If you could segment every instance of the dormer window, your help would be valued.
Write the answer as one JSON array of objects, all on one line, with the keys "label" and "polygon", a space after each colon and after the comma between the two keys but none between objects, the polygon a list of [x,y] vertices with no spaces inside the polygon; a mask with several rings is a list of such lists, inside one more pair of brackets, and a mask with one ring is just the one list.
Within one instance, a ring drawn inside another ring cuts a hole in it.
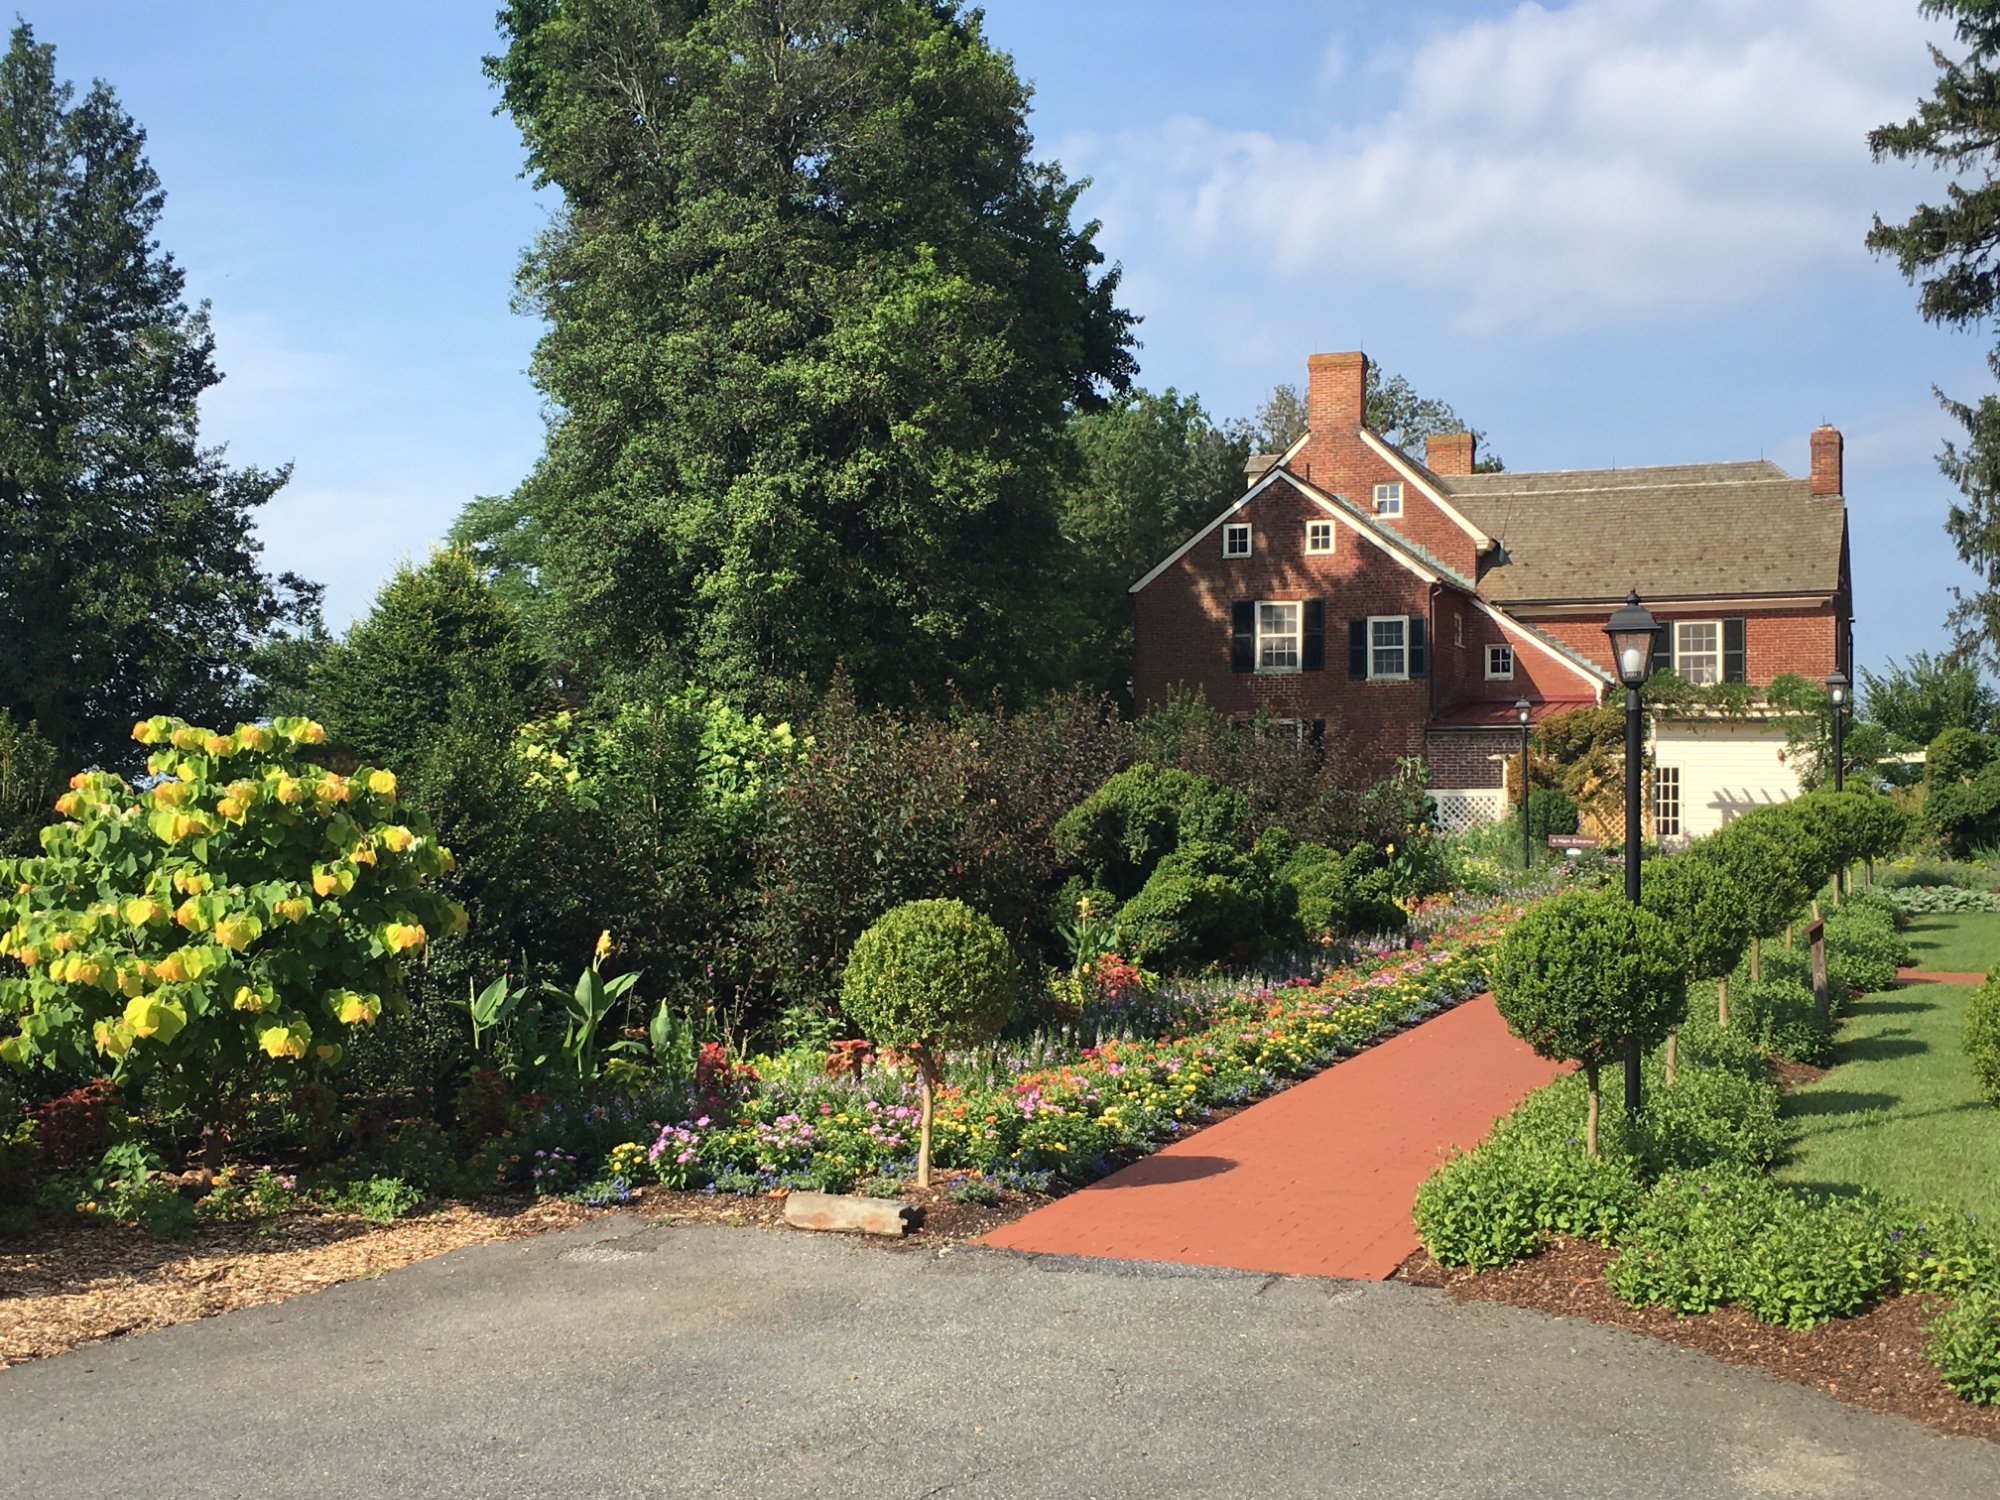
[{"label": "dormer window", "polygon": [[1403,495],[1403,484],[1399,481],[1376,483],[1372,489],[1376,514],[1383,516],[1398,516],[1402,515]]},{"label": "dormer window", "polygon": [[1252,529],[1249,523],[1228,523],[1223,528],[1223,557],[1228,558],[1246,558],[1251,555],[1252,547],[1251,535]]},{"label": "dormer window", "polygon": [[1334,551],[1334,529],[1332,520],[1311,520],[1306,523],[1305,549],[1308,554],[1328,554]]}]

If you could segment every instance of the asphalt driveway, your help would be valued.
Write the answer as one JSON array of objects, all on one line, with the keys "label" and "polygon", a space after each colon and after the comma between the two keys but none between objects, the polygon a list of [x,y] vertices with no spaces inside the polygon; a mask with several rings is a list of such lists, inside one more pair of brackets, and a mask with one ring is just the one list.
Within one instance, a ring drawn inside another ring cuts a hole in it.
[{"label": "asphalt driveway", "polygon": [[534,1239],[472,1247],[381,1277],[0,1372],[0,1496],[341,1500],[575,1497],[1115,1497],[1857,1496],[1915,1494],[1942,1500],[2000,1495],[2000,1448],[1844,1407],[1822,1395],[1619,1332],[1489,1305],[1463,1305],[1410,1286],[1019,1257],[967,1246],[941,1255],[749,1229],[672,1228],[621,1217]]}]

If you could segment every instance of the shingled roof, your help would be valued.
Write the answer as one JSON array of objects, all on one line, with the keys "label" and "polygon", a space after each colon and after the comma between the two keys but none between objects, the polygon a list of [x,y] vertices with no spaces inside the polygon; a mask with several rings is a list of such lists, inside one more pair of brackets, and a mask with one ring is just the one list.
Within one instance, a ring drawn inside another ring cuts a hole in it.
[{"label": "shingled roof", "polygon": [[1845,505],[1840,497],[1814,498],[1808,479],[1791,477],[1766,460],[1730,463],[1528,473],[1501,472],[1435,478],[1434,483],[1470,521],[1502,544],[1502,557],[1482,571],[1478,592],[1497,603],[1615,601],[1634,588],[1647,599],[1758,595],[1831,595],[1839,589]]}]

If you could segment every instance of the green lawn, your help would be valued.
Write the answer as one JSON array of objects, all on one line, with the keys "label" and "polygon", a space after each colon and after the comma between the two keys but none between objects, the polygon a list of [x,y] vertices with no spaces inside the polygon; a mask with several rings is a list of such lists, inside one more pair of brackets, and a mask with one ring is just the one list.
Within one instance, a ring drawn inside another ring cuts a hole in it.
[{"label": "green lawn", "polygon": [[[1970,987],[1923,984],[1860,999],[1851,1006],[1837,1037],[1834,1065],[1820,1081],[1800,1086],[1785,1099],[1784,1114],[1796,1134],[1791,1157],[1777,1172],[1788,1181],[1841,1193],[1873,1188],[1924,1204],[1938,1202],[1973,1211],[1985,1222],[2000,1224],[2000,1112],[1980,1099],[1961,1042],[1964,1010]],[[2000,912],[1927,918],[1911,929],[1920,967],[1948,971],[1982,971],[2000,959]]]},{"label": "green lawn", "polygon": [[2000,912],[1979,912],[1921,917],[1906,930],[1915,954],[1915,968],[1941,972],[1984,972],[2000,960]]}]

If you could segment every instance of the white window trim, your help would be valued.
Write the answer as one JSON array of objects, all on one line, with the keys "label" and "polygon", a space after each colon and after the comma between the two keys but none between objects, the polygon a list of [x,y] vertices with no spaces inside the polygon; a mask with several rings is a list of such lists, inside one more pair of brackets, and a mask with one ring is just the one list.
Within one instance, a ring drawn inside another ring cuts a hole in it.
[{"label": "white window trim", "polygon": [[[1410,616],[1367,616],[1368,681],[1409,681]],[[1376,664],[1375,625],[1379,623],[1397,622],[1402,628],[1401,651],[1402,671],[1394,673],[1377,672]]]},{"label": "white window trim", "polygon": [[1401,516],[1403,512],[1404,486],[1402,480],[1377,482],[1373,487],[1374,510],[1378,516]]},{"label": "white window trim", "polygon": [[[1336,546],[1336,529],[1333,520],[1329,517],[1309,519],[1305,523],[1305,552],[1309,555],[1328,555],[1334,553]],[[1313,534],[1316,527],[1325,527],[1326,539],[1324,546],[1314,545]]]},{"label": "white window trim", "polygon": [[[1706,681],[1717,684],[1723,681],[1725,673],[1725,658],[1724,625],[1721,619],[1701,619],[1697,620],[1677,620],[1672,622],[1674,651],[1673,656],[1674,670],[1682,679],[1691,683],[1695,681],[1682,668],[1686,657],[1681,648],[1681,631],[1688,627],[1712,627],[1715,633],[1714,662],[1714,676]],[[1700,652],[1705,657],[1711,653]]]},{"label": "white window trim", "polygon": [[[1513,681],[1515,676],[1515,658],[1514,649],[1511,643],[1489,643],[1485,649],[1485,681]],[[1503,650],[1507,652],[1507,668],[1505,672],[1495,672],[1494,667],[1494,652]]]},{"label": "white window trim", "polygon": [[[1255,616],[1253,672],[1258,675],[1293,675],[1303,672],[1304,603],[1297,600],[1256,601]],[[1264,643],[1267,637],[1264,626],[1264,612],[1265,608],[1287,608],[1293,611],[1294,628],[1288,632],[1272,632],[1271,639],[1290,639],[1294,646],[1294,665],[1264,665]]]},{"label": "white window trim", "polygon": [[[1253,535],[1251,523],[1226,523],[1222,529],[1222,554],[1225,559],[1238,560],[1251,556],[1253,549]],[[1232,550],[1232,542],[1240,535],[1243,545],[1241,551]]]},{"label": "white window trim", "polygon": [[[1653,771],[1651,804],[1656,838],[1671,838],[1681,836],[1684,830],[1683,788],[1680,766],[1655,766]],[[1666,820],[1663,815],[1664,800],[1662,794],[1665,784],[1670,777],[1672,788],[1672,828],[1663,826]]]}]

